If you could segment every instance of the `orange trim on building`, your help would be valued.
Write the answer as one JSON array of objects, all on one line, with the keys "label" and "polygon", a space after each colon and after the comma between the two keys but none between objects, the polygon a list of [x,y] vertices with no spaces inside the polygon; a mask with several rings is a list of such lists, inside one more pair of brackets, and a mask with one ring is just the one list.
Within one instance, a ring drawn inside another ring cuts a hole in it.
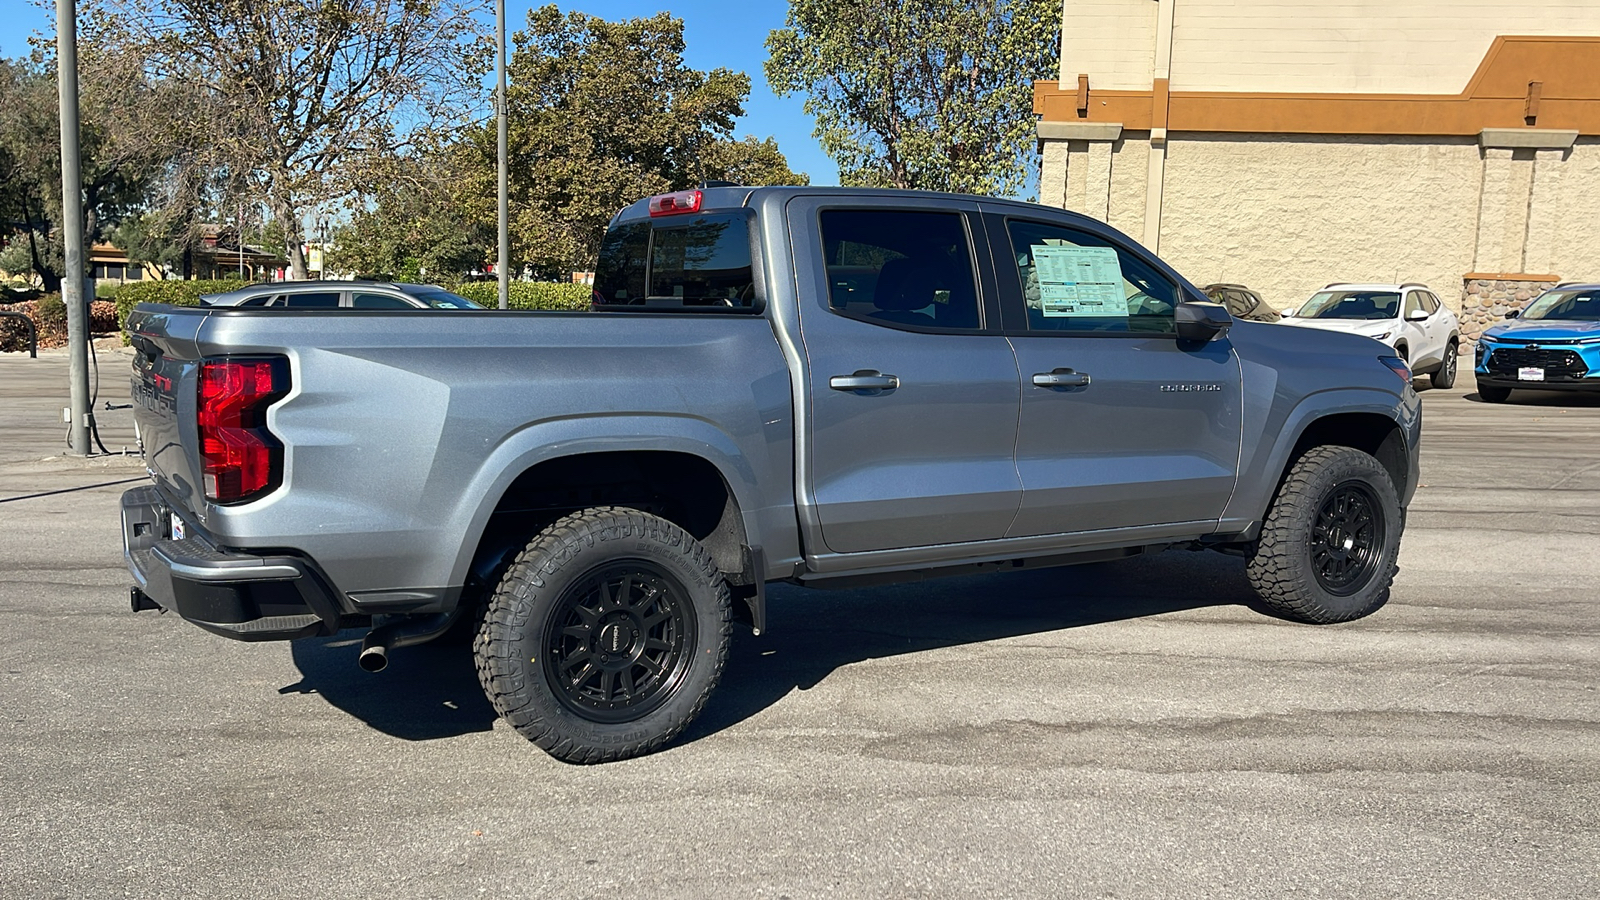
[{"label": "orange trim on building", "polygon": [[[1087,115],[1078,114],[1079,90],[1062,91],[1054,81],[1035,82],[1034,112],[1050,122],[1116,122],[1133,131],[1164,127],[1172,131],[1200,132],[1476,136],[1485,128],[1575,129],[1584,135],[1600,135],[1600,36],[1498,36],[1464,90],[1458,95],[1403,94],[1219,92],[1167,91],[1165,80],[1155,80],[1150,91],[1090,90]],[[1531,82],[1540,82],[1535,117],[1528,117]]]},{"label": "orange trim on building", "polygon": [[1169,128],[1169,106],[1170,100],[1169,91],[1170,79],[1158,78],[1153,80],[1153,84],[1151,108],[1151,128]]}]

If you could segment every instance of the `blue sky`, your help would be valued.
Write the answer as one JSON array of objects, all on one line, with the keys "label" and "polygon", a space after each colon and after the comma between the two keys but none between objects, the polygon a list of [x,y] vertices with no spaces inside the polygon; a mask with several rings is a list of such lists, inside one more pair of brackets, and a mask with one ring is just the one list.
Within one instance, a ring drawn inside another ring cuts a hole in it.
[{"label": "blue sky", "polygon": [[[767,55],[764,44],[768,32],[783,25],[788,0],[675,0],[669,3],[658,0],[578,0],[559,4],[564,9],[575,9],[610,19],[646,16],[665,10],[684,20],[688,65],[701,70],[722,66],[749,74],[752,90],[736,134],[776,138],[792,169],[810,174],[812,184],[837,184],[837,169],[811,135],[815,123],[803,111],[801,97],[777,98],[767,86],[761,67]],[[54,4],[43,7],[30,0],[0,0],[0,56],[15,57],[28,53],[27,37],[36,32],[53,36]],[[530,7],[543,4],[516,0],[507,0],[508,31],[519,30]],[[492,27],[492,6],[485,21]]]}]

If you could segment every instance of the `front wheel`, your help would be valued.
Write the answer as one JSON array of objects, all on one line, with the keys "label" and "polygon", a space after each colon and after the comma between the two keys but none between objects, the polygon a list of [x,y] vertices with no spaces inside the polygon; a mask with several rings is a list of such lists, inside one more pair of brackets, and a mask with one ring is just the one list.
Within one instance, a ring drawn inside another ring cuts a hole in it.
[{"label": "front wheel", "polygon": [[1448,389],[1454,386],[1458,368],[1458,344],[1453,340],[1447,344],[1444,357],[1439,368],[1431,376],[1431,386],[1438,389]]},{"label": "front wheel", "polygon": [[1512,389],[1507,387],[1486,385],[1479,383],[1476,389],[1479,396],[1485,403],[1502,403],[1509,399]]},{"label": "front wheel", "polygon": [[732,628],[728,587],[704,546],[671,522],[633,509],[602,506],[563,517],[534,538],[507,571],[493,597],[474,647],[480,681],[493,706],[516,730],[556,758],[575,763],[607,762],[654,752],[680,733],[700,712],[724,670]]},{"label": "front wheel", "polygon": [[1403,522],[1395,488],[1386,470],[1369,454],[1346,446],[1321,446],[1306,452],[1291,468],[1271,506],[1247,567],[1248,579],[1263,603],[1280,615],[1303,622],[1325,624],[1347,621],[1368,615],[1387,602],[1394,577]]}]

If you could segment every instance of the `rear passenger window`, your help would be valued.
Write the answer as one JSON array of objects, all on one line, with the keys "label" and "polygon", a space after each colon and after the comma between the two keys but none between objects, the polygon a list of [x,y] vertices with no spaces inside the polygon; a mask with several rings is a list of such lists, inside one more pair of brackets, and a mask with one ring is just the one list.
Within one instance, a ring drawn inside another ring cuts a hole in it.
[{"label": "rear passenger window", "polygon": [[353,307],[360,309],[409,309],[414,308],[411,304],[399,298],[387,294],[358,292],[353,295]]},{"label": "rear passenger window", "polygon": [[877,324],[977,330],[981,325],[968,235],[960,214],[901,210],[828,210],[819,214],[831,310]]},{"label": "rear passenger window", "polygon": [[1425,311],[1430,315],[1438,311],[1441,302],[1431,293],[1424,292],[1422,295],[1422,304]]},{"label": "rear passenger window", "polygon": [[1175,330],[1174,312],[1178,297],[1176,285],[1127,249],[1088,232],[1042,223],[1012,220],[1007,224],[1026,305],[1029,331],[1091,331],[1169,333]]},{"label": "rear passenger window", "polygon": [[292,308],[335,308],[339,306],[340,296],[339,292],[308,292],[306,293],[291,293],[286,295],[283,305]]}]

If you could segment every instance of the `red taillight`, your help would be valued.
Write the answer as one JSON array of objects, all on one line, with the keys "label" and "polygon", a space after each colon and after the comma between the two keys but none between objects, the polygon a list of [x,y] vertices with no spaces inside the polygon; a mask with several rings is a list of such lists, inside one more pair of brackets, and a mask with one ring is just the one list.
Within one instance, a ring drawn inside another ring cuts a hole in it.
[{"label": "red taillight", "polygon": [[702,194],[701,190],[687,190],[651,197],[649,203],[649,213],[652,217],[697,212],[701,209]]},{"label": "red taillight", "polygon": [[288,392],[287,361],[280,359],[218,359],[203,361],[200,375],[197,417],[203,468],[202,475],[206,497],[221,504],[242,501],[275,488],[282,478],[282,446],[266,428],[266,408]]}]

